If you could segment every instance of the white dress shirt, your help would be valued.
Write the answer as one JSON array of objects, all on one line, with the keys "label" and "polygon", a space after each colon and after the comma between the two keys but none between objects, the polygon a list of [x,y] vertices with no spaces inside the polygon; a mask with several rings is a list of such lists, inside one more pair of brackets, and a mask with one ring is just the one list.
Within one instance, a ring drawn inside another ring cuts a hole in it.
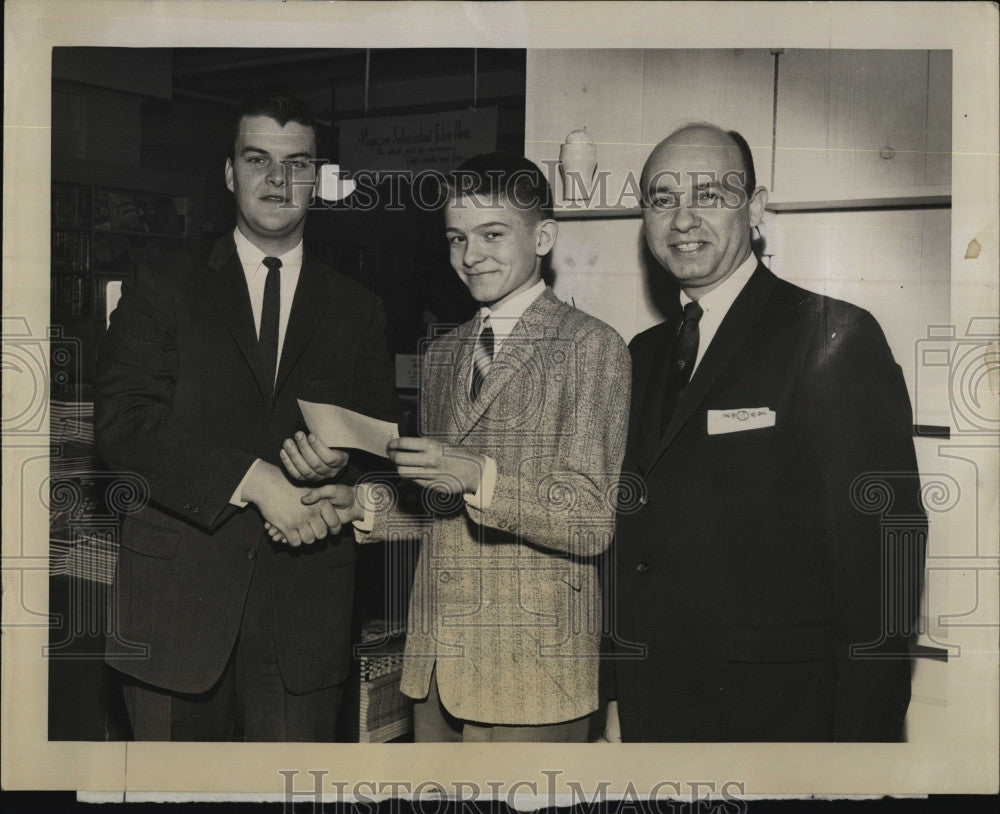
[{"label": "white dress shirt", "polygon": [[[693,376],[707,349],[732,305],[749,280],[757,266],[757,257],[751,252],[732,274],[716,287],[697,300],[704,313],[698,322],[699,342],[696,359],[691,375]],[[694,300],[682,289],[680,293],[680,302],[682,307]]]},{"label": "white dress shirt", "polygon": [[[268,270],[263,261],[267,255],[250,241],[237,227],[234,231],[234,239],[247,284],[253,313],[256,334],[259,336],[265,287]],[[293,300],[300,274],[303,254],[303,244],[301,240],[296,246],[278,257],[282,262],[280,270],[280,302],[278,336],[278,359],[280,360]],[[242,507],[248,504],[241,499],[242,490],[247,479],[260,459],[256,459],[242,479],[230,499],[231,504]],[[279,373],[276,367],[275,376]]]}]

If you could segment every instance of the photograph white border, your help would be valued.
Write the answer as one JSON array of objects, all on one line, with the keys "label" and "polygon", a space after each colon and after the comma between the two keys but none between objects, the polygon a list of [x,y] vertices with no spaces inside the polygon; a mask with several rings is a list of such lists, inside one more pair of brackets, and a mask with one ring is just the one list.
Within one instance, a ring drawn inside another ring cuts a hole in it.
[{"label": "photograph white border", "polygon": [[[953,56],[952,322],[961,330],[972,316],[996,316],[998,272],[998,10],[993,3],[523,3],[125,2],[9,0],[5,7],[5,91],[3,253],[4,331],[10,318],[21,318],[34,337],[43,337],[49,317],[51,48],[57,46],[209,47],[770,48],[952,49]],[[37,482],[21,482],[26,462],[48,453],[46,434],[3,441],[3,627],[2,784],[5,789],[67,789],[125,793],[163,792],[267,795],[282,800],[286,779],[279,770],[296,771],[295,790],[313,789],[311,771],[325,771],[324,783],[365,797],[400,796],[434,780],[450,792],[457,780],[503,796],[515,788],[520,796],[570,795],[582,788],[589,799],[602,780],[609,795],[687,795],[692,781],[747,795],[857,795],[996,792],[998,783],[998,626],[966,629],[962,655],[950,677],[949,728],[933,743],[869,744],[599,744],[564,745],[494,744],[486,746],[389,744],[208,744],[49,742],[47,738],[47,664],[41,655],[49,628],[36,614],[48,608],[48,514],[25,497],[37,494]],[[983,554],[997,569],[997,450],[985,449],[984,480],[977,484],[981,517],[964,517],[988,548]],[[997,580],[992,579],[978,598],[985,618],[998,620]],[[28,385],[4,371],[4,396],[27,397],[7,390]],[[977,258],[965,260],[966,248],[974,238],[982,246]],[[995,435],[970,440],[970,444],[996,447]]]}]

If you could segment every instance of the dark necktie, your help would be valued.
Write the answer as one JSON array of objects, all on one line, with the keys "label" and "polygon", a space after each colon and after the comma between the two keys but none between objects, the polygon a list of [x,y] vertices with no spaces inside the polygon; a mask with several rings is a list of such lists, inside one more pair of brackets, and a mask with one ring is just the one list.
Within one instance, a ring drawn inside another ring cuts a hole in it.
[{"label": "dark necktie", "polygon": [[696,362],[699,342],[699,322],[704,310],[693,301],[685,305],[683,318],[669,350],[660,432],[661,436],[668,426],[686,386],[690,379]]},{"label": "dark necktie", "polygon": [[268,269],[265,285],[259,336],[257,349],[262,378],[273,388],[276,375],[278,360],[280,298],[280,276],[281,260],[275,257],[265,257],[262,262]]},{"label": "dark necktie", "polygon": [[494,348],[494,335],[489,322],[489,317],[485,317],[481,331],[478,337],[473,356],[473,368],[470,389],[470,398],[473,402],[478,398],[484,382],[492,364]]}]

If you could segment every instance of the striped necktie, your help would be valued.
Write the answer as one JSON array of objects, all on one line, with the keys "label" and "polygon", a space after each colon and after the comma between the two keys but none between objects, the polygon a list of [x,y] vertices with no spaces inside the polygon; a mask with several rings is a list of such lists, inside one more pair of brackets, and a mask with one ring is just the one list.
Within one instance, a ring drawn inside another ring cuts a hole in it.
[{"label": "striped necktie", "polygon": [[473,356],[473,368],[470,389],[470,399],[475,402],[479,395],[486,377],[492,364],[494,349],[494,335],[487,316],[483,322],[483,326],[476,343]]},{"label": "striped necktie", "polygon": [[283,262],[277,257],[264,257],[263,262],[268,270],[265,286],[257,350],[262,378],[274,388],[278,362],[280,300],[280,270]]}]

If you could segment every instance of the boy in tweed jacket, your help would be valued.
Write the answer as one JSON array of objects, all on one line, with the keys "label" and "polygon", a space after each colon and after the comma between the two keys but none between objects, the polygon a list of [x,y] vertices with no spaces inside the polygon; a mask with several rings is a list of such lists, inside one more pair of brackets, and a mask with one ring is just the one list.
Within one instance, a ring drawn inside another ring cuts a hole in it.
[{"label": "boy in tweed jacket", "polygon": [[[414,698],[414,728],[417,741],[585,741],[589,714],[598,707],[598,652],[602,611],[596,560],[612,539],[619,470],[624,452],[632,366],[623,339],[608,325],[560,301],[541,279],[542,262],[557,238],[549,185],[539,168],[519,155],[496,153],[470,159],[453,174],[444,213],[452,266],[481,307],[471,320],[431,342],[422,359],[419,436],[391,441],[386,452],[401,476],[424,488],[421,508],[408,511],[393,495],[361,485],[351,516],[361,542],[419,536],[423,543],[410,603],[402,692]],[[341,462],[341,454],[302,434],[285,442],[282,457],[290,474],[305,481],[327,478]],[[303,501],[334,495],[349,487],[326,484]]]}]

